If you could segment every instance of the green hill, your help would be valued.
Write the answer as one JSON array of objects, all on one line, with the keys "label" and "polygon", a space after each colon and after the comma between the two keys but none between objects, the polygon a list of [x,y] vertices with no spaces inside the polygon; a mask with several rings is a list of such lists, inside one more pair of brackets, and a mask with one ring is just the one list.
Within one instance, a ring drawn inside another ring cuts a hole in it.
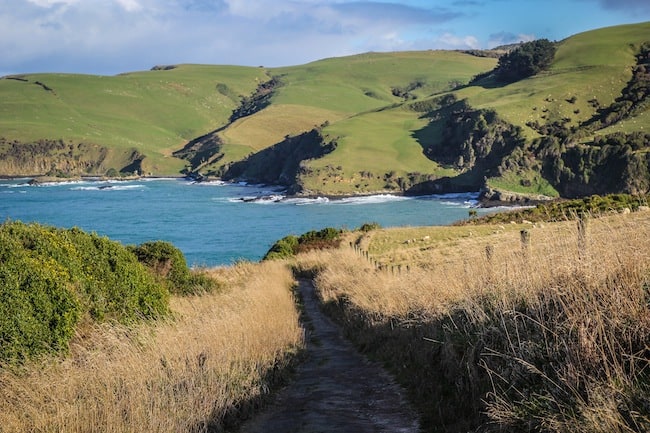
[{"label": "green hill", "polygon": [[385,191],[420,193],[483,189],[490,198],[514,197],[497,192],[503,190],[525,195],[574,196],[613,192],[644,193],[650,188],[649,162],[650,120],[648,109],[650,58],[650,22],[589,31],[553,44],[554,56],[546,68],[518,81],[501,82],[495,68],[503,66],[493,53],[438,51],[371,53],[317,61],[310,64],[281,68],[181,65],[111,77],[47,74],[12,76],[0,80],[0,174],[69,174],[142,173],[160,175],[188,173],[284,184],[294,193],[346,194]]},{"label": "green hill", "polygon": [[[5,77],[0,80],[0,136],[4,139],[0,146],[2,160],[0,172],[5,175],[44,174],[55,165],[56,169],[73,174],[103,174],[111,168],[121,170],[142,156],[146,156],[142,169],[147,173],[160,174],[178,174],[184,165],[183,161],[173,157],[172,153],[193,138],[225,123],[233,109],[239,104],[240,95],[247,94],[255,89],[257,81],[266,79],[265,71],[258,68],[182,65],[173,69],[131,73],[112,77],[64,74],[40,74]],[[89,147],[106,149],[95,156],[85,154],[90,163],[73,166],[63,158],[57,158],[48,147],[59,147],[58,153],[75,152],[80,143]],[[45,140],[59,142],[58,146],[33,145]]]}]

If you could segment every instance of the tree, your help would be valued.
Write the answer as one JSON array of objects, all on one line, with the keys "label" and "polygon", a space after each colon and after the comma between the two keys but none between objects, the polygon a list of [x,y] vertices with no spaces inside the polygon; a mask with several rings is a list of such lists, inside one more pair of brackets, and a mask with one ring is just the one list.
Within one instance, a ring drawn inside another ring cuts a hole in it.
[{"label": "tree", "polygon": [[531,76],[549,67],[554,57],[556,49],[555,45],[547,39],[542,39],[524,43],[514,50],[502,56],[499,60],[498,65],[495,71],[497,78],[503,81],[512,82]]}]

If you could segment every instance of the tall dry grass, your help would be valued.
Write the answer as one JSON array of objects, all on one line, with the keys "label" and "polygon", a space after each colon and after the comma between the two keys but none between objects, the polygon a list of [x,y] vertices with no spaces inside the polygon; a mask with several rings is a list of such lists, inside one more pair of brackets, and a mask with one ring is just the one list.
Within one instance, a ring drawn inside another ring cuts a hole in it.
[{"label": "tall dry grass", "polygon": [[112,324],[87,327],[75,338],[69,357],[64,360],[52,360],[15,369],[0,369],[0,432],[189,432],[218,431],[259,403],[274,381],[279,379],[291,358],[303,345],[303,334],[291,289],[293,279],[289,270],[277,262],[258,265],[246,264],[212,271],[213,276],[224,282],[227,289],[218,293],[172,299],[173,319],[166,322],[129,328]]},{"label": "tall dry grass", "polygon": [[650,212],[590,219],[584,237],[580,235],[576,220],[528,228],[530,240],[525,249],[518,232],[504,232],[499,235],[464,239],[443,255],[431,250],[430,260],[418,253],[419,265],[402,274],[375,270],[372,264],[349,249],[303,256],[300,266],[320,269],[317,284],[323,300],[342,318],[359,344],[394,366],[394,371],[410,389],[431,431],[463,431],[478,427],[486,431],[615,432],[650,431]]}]

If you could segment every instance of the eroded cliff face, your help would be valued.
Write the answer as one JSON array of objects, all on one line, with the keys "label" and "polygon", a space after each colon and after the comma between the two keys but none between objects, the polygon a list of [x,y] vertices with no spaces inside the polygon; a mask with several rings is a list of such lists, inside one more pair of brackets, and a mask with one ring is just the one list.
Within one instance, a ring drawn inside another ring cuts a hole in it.
[{"label": "eroded cliff face", "polygon": [[4,176],[51,176],[66,177],[88,175],[100,175],[141,174],[143,170],[142,163],[146,157],[133,148],[121,154],[104,146],[86,143],[77,143],[69,141],[44,139],[26,143],[15,140],[7,140],[0,137],[0,172]]}]

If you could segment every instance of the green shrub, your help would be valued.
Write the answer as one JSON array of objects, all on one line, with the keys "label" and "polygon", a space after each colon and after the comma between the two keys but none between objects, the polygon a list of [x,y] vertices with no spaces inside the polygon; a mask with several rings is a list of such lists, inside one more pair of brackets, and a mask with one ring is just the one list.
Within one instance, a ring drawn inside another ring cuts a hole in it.
[{"label": "green shrub", "polygon": [[136,247],[130,247],[131,251],[135,254],[139,262],[144,264],[161,280],[169,283],[169,290],[173,292],[182,291],[187,285],[190,278],[190,272],[187,266],[185,258],[180,250],[168,242],[162,241],[154,241],[144,243]]},{"label": "green shrub", "polygon": [[283,259],[291,257],[295,255],[298,244],[298,238],[293,235],[288,235],[275,243],[269,250],[264,257],[263,260],[268,260]]},{"label": "green shrub", "polygon": [[165,285],[171,293],[181,295],[186,295],[203,293],[213,291],[218,283],[201,272],[192,272],[188,267],[183,253],[171,243],[163,241],[150,241],[135,247],[128,247],[135,255],[140,263],[144,264],[155,276],[158,280]]},{"label": "green shrub", "polygon": [[338,238],[340,234],[340,230],[333,228],[325,228],[319,231],[310,231],[305,233],[298,238],[298,244],[305,244],[310,242],[321,241],[330,241]]},{"label": "green shrub", "polygon": [[333,228],[325,228],[319,231],[309,231],[298,237],[291,235],[285,237],[276,242],[269,250],[262,260],[284,259],[292,257],[297,253],[315,249],[321,249],[337,247],[340,243],[340,238],[341,230]]},{"label": "green shrub", "polygon": [[0,361],[13,360],[22,360],[49,351],[65,351],[81,313],[81,307],[73,291],[69,273],[57,262],[48,258],[32,254],[4,232],[0,234]]},{"label": "green shrub", "polygon": [[0,226],[0,362],[21,359],[49,351],[56,352],[65,351],[79,319],[85,316],[93,320],[115,320],[125,323],[144,318],[154,318],[167,314],[169,293],[148,271],[126,247],[105,237],[86,233],[76,228],[66,230],[34,224],[7,222]]},{"label": "green shrub", "polygon": [[371,232],[369,231],[377,230],[381,228],[381,224],[374,222],[370,222],[372,223],[365,223],[360,226],[359,230],[363,232]]}]

